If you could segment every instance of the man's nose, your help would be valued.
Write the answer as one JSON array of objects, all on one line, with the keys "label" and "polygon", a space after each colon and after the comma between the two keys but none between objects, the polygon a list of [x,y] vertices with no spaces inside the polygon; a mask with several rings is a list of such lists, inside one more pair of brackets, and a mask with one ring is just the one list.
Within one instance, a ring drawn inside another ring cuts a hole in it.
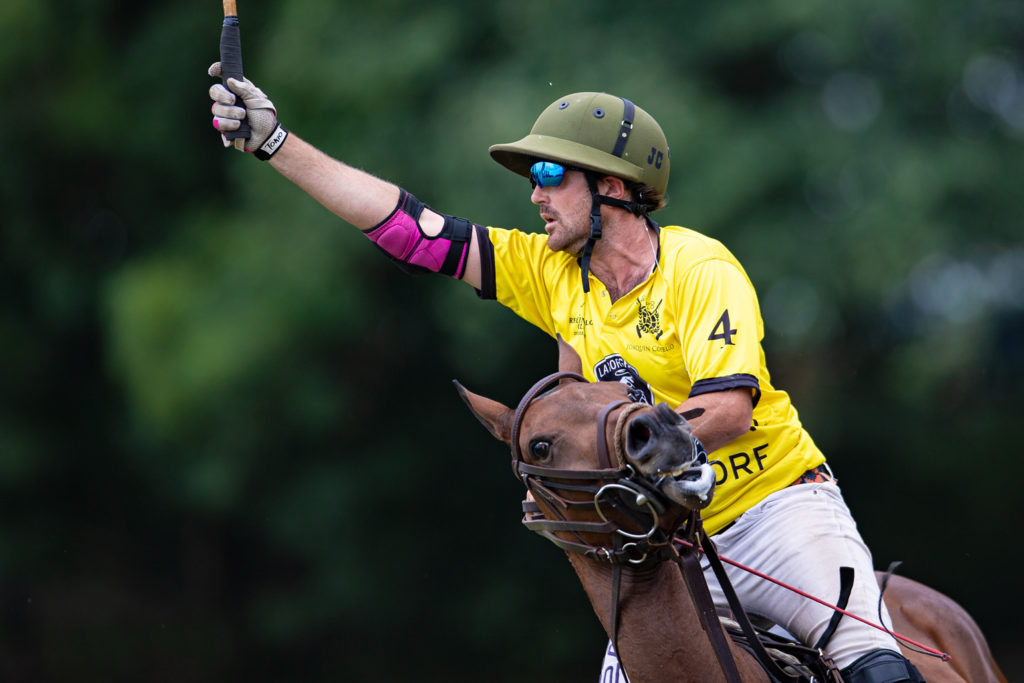
[{"label": "man's nose", "polygon": [[543,203],[543,197],[545,196],[544,189],[539,184],[533,187],[530,199],[533,204],[539,205]]}]

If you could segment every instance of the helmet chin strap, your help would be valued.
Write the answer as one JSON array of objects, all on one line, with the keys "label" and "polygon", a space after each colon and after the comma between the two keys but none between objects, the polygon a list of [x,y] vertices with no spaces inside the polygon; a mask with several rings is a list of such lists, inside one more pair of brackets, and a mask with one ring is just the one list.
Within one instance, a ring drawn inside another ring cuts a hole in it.
[{"label": "helmet chin strap", "polygon": [[602,237],[602,226],[601,205],[603,204],[625,209],[637,216],[644,216],[647,212],[643,205],[634,201],[628,201],[599,194],[596,174],[590,171],[583,171],[592,197],[592,204],[590,214],[590,235],[581,252],[580,263],[583,291],[589,294],[589,271],[592,252],[597,240]]},{"label": "helmet chin strap", "polygon": [[[602,204],[623,208],[638,216],[644,216],[647,210],[640,204],[634,201],[627,201],[598,194],[597,175],[594,171],[584,171],[592,199],[590,218],[590,235],[582,250],[580,262],[583,289],[584,293],[589,293],[589,267],[595,242],[602,237],[602,221],[600,208]],[[622,158],[628,140],[632,131],[635,114],[635,105],[629,100],[621,97],[623,104],[623,113],[620,130],[611,154],[616,157]]]},{"label": "helmet chin strap", "polygon": [[596,181],[592,173],[584,172],[592,197],[592,204],[590,214],[590,235],[583,248],[580,260],[583,292],[589,294],[589,269],[592,252],[596,242],[602,235],[601,203]]}]

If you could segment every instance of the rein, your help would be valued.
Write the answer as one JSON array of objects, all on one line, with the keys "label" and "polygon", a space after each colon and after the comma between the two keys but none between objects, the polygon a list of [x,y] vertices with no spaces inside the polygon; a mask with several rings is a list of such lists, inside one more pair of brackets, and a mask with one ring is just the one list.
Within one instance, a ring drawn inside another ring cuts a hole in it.
[{"label": "rein", "polygon": [[[739,672],[699,565],[696,551],[682,554],[672,547],[672,535],[659,529],[659,518],[669,503],[660,492],[625,461],[622,435],[629,416],[646,405],[619,401],[610,403],[601,410],[597,423],[597,451],[600,470],[570,470],[527,464],[523,459],[519,441],[524,416],[530,404],[547,389],[562,380],[587,381],[577,373],[559,372],[542,379],[529,389],[515,410],[510,437],[514,472],[536,499],[544,501],[558,519],[547,519],[535,501],[523,501],[524,526],[544,537],[563,550],[611,564],[612,570],[612,598],[609,637],[618,653],[619,595],[622,569],[626,564],[650,566],[671,558],[676,562],[693,598],[695,607],[727,681],[741,683]],[[645,533],[627,532],[606,516],[605,507],[610,507],[642,527],[650,525]],[[567,520],[562,512],[595,508],[602,522]],[[610,461],[606,425],[616,410],[619,414],[614,429],[616,467]],[[699,545],[711,543],[700,525],[698,512],[693,510],[688,527],[694,535],[699,530],[703,537],[691,536]],[[795,680],[782,672],[766,655],[761,664],[783,681]],[[594,545],[584,541],[583,533],[610,536],[610,544]],[[578,500],[565,497],[563,492],[592,494],[590,499]],[[559,537],[558,532],[571,534],[576,540]]]},{"label": "rein", "polygon": [[[832,604],[822,599],[779,580],[769,575],[724,556],[717,556],[718,560],[799,595],[828,608],[839,614],[849,617],[871,627],[884,632],[912,647],[919,648],[924,653],[946,662],[952,660],[950,655],[887,628],[882,624],[873,622],[846,610],[844,606]],[[676,544],[699,553],[706,552],[701,545],[677,536],[673,539]]]}]

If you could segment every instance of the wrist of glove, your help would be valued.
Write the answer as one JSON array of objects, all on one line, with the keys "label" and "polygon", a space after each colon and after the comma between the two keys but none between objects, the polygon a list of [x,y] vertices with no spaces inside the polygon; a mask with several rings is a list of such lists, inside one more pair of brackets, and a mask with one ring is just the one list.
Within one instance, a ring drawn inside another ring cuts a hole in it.
[{"label": "wrist of glove", "polygon": [[[212,125],[220,132],[225,147],[232,146],[236,149],[254,153],[260,160],[268,160],[281,147],[289,132],[278,122],[274,105],[260,89],[247,79],[239,80],[231,78],[227,82],[228,87],[218,83],[210,87],[209,94],[213,102],[211,110],[213,115]],[[228,139],[224,134],[238,129],[242,121],[248,121],[251,137]],[[222,74],[220,62],[215,62],[208,70],[210,77],[221,78]]]}]

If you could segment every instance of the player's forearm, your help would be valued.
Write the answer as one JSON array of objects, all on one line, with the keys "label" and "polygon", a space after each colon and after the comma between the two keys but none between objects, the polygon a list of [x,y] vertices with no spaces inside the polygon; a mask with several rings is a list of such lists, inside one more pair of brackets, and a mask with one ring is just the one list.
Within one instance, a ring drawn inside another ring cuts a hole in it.
[{"label": "player's forearm", "polygon": [[[362,230],[376,229],[366,233],[368,238],[401,262],[459,278],[476,288],[480,287],[481,269],[475,233],[472,224],[425,208],[414,216],[407,214],[408,206],[397,207],[403,192],[395,185],[332,158],[291,133],[269,161],[274,168],[335,214]],[[409,204],[412,197],[406,193],[404,203]]]},{"label": "player's forearm", "polygon": [[365,230],[378,224],[394,211],[400,192],[397,186],[330,157],[291,132],[284,143],[268,162],[278,171],[335,214],[358,228]]},{"label": "player's forearm", "polygon": [[681,413],[696,408],[702,408],[705,412],[698,417],[689,420],[693,432],[710,453],[727,445],[750,429],[752,418],[752,404],[750,390],[745,388],[738,388],[724,391],[713,392],[696,396],[686,400],[676,410]]}]

